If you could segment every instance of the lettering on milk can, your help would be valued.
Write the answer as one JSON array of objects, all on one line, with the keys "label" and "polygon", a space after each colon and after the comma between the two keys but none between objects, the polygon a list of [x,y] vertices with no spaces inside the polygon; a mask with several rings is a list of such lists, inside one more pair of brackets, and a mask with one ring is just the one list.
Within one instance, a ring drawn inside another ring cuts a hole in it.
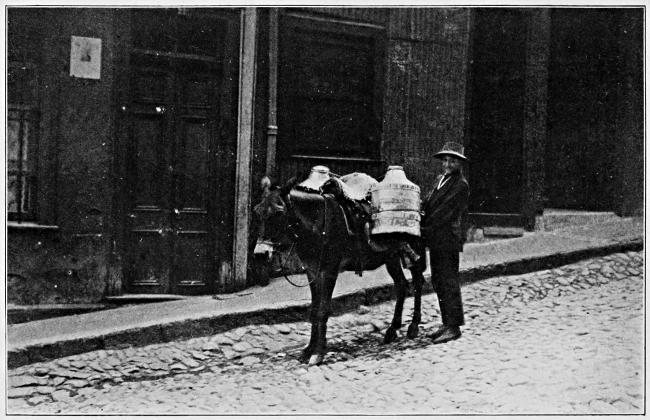
[{"label": "lettering on milk can", "polygon": [[371,192],[372,225],[371,234],[398,233],[403,233],[420,236],[420,187],[408,180],[402,166],[389,166],[384,178]]}]

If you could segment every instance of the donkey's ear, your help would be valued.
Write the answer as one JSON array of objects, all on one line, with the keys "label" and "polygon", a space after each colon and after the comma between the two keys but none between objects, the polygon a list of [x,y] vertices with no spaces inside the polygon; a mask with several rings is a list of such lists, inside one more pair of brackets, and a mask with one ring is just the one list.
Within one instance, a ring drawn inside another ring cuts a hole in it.
[{"label": "donkey's ear", "polygon": [[285,183],[281,186],[280,191],[281,195],[285,195],[289,193],[293,187],[297,184],[298,180],[298,177],[292,177]]},{"label": "donkey's ear", "polygon": [[270,189],[271,185],[271,181],[269,177],[268,176],[264,176],[261,180],[260,184],[261,188],[263,191],[267,191]]}]

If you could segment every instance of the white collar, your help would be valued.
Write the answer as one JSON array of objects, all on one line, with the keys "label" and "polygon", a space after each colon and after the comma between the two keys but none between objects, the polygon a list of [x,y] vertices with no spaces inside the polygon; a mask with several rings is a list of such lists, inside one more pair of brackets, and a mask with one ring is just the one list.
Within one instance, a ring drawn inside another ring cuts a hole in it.
[{"label": "white collar", "polygon": [[451,177],[451,174],[449,177],[445,178],[444,174],[440,179],[437,189],[439,189],[448,182]]}]

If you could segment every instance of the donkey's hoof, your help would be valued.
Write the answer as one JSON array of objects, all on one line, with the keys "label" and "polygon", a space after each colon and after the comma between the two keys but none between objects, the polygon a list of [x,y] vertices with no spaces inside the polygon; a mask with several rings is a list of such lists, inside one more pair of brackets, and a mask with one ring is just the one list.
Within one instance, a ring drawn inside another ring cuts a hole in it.
[{"label": "donkey's hoof", "polygon": [[312,350],[308,347],[304,349],[303,349],[300,354],[299,359],[302,363],[306,363],[310,358],[312,354]]},{"label": "donkey's hoof", "polygon": [[388,344],[394,342],[397,338],[397,333],[395,328],[391,327],[389,327],[386,332],[384,338],[383,342],[384,344]]},{"label": "donkey's hoof", "polygon": [[417,337],[419,332],[418,324],[410,324],[407,332],[407,336],[409,339],[413,339]]},{"label": "donkey's hoof", "polygon": [[309,362],[308,365],[311,366],[320,365],[323,361],[324,358],[323,355],[319,354],[314,354],[309,358]]}]

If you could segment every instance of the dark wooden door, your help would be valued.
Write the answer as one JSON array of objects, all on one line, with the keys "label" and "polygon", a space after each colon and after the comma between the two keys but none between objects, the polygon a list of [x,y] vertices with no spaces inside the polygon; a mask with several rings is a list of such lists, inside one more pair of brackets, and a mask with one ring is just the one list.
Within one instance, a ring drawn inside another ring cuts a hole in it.
[{"label": "dark wooden door", "polygon": [[218,167],[215,157],[220,146],[220,107],[224,106],[221,92],[223,76],[222,56],[224,39],[223,27],[212,19],[180,14],[175,10],[154,10],[133,13],[133,47],[130,53],[130,99],[126,115],[129,128],[127,181],[129,194],[126,230],[127,263],[126,267],[127,291],[131,293],[150,293],[197,294],[213,292],[217,264],[215,251],[216,201],[232,201],[232,197],[219,197],[216,183]]},{"label": "dark wooden door", "polygon": [[467,153],[469,159],[468,178],[471,188],[470,211],[484,213],[520,213],[522,204],[524,96],[526,23],[524,13],[515,9],[476,9],[474,16],[469,116]]}]

